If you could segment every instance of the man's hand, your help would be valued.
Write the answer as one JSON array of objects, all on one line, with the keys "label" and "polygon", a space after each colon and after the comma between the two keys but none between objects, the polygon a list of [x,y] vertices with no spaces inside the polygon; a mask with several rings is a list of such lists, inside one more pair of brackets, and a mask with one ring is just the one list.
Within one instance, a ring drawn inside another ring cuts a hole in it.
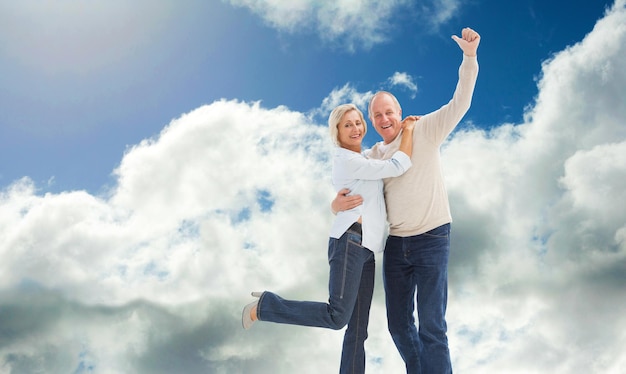
[{"label": "man's hand", "polygon": [[351,191],[345,188],[339,191],[338,191],[337,195],[331,204],[331,209],[334,214],[340,211],[343,211],[355,208],[363,203],[363,199],[360,195],[356,195],[350,196],[346,195]]},{"label": "man's hand", "polygon": [[480,42],[480,35],[475,31],[470,28],[464,28],[462,31],[462,35],[460,39],[457,35],[452,35],[452,39],[456,41],[456,42],[462,50],[465,55],[470,56],[476,56],[478,46]]}]

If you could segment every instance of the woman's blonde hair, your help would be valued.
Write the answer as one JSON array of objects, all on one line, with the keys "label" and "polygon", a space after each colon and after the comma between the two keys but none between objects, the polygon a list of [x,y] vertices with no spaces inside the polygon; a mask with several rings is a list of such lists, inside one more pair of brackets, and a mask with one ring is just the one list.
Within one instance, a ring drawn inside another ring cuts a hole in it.
[{"label": "woman's blonde hair", "polygon": [[329,126],[330,134],[331,139],[335,145],[340,146],[338,136],[339,135],[338,126],[340,123],[343,116],[348,112],[353,110],[357,112],[363,125],[363,136],[365,136],[367,129],[367,125],[362,112],[358,108],[355,104],[342,104],[333,109],[329,116],[328,122]]}]

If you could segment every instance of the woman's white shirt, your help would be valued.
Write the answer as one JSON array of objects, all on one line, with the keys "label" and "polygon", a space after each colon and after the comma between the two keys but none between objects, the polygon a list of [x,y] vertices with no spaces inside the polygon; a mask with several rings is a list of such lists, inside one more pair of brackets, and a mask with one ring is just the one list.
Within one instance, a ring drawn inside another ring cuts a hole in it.
[{"label": "woman's white shirt", "polygon": [[363,234],[361,245],[375,252],[381,252],[384,248],[384,243],[388,234],[388,227],[385,202],[383,192],[383,178],[396,177],[401,175],[412,166],[410,158],[402,151],[396,151],[390,159],[384,160],[368,159],[364,154],[355,152],[341,147],[336,147],[333,158],[333,165],[331,177],[333,186],[337,192],[344,187],[350,190],[349,195],[361,195],[363,199],[363,204],[350,210],[338,212],[330,231],[330,237],[335,238],[341,237],[349,227],[361,217]]}]

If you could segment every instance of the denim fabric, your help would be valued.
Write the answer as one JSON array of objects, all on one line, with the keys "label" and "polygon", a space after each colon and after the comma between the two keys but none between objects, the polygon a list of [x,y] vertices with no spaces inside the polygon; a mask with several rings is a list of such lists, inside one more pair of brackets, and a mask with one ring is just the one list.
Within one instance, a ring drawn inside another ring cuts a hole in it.
[{"label": "denim fabric", "polygon": [[350,227],[339,239],[329,238],[328,256],[330,268],[329,285],[329,303],[319,302],[286,300],[271,292],[265,292],[261,295],[257,309],[257,316],[259,320],[263,321],[297,325],[327,328],[338,330],[348,325],[345,333],[342,352],[340,373],[365,373],[365,360],[364,343],[367,337],[367,330],[374,286],[375,262],[373,252],[361,246],[361,234],[360,225],[356,224]]},{"label": "denim fabric", "polygon": [[[406,365],[407,374],[446,374],[452,372],[446,332],[447,328],[445,317],[447,302],[447,272],[450,244],[450,224],[445,224],[426,233],[409,237],[388,236],[383,261],[383,275],[389,332]],[[416,303],[419,329],[415,328],[414,307]]]}]

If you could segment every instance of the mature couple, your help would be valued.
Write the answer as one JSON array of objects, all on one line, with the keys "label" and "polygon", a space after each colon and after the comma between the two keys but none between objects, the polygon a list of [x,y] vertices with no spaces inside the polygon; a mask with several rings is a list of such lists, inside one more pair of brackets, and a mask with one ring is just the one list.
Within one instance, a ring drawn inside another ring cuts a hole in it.
[{"label": "mature couple", "polygon": [[[372,124],[383,140],[364,153],[360,146],[366,131],[366,122],[360,110],[352,104],[340,105],[331,112],[328,123],[332,140],[337,145],[333,159],[332,182],[338,193],[331,206],[337,214],[330,232],[328,255],[330,269],[328,302],[294,301],[284,299],[272,292],[252,292],[258,299],[244,307],[242,318],[243,327],[247,329],[257,320],[262,321],[338,329],[346,327],[339,373],[365,373],[365,343],[374,285],[374,252],[383,251],[383,273],[389,331],[409,373],[435,374],[452,372],[446,332],[447,272],[451,215],[441,170],[439,147],[469,109],[478,71],[476,53],[481,38],[473,29],[464,28],[461,37],[452,36],[463,52],[463,60],[459,70],[459,79],[452,99],[439,109],[422,117],[408,116],[403,119],[400,104],[392,94],[382,91],[375,94],[369,103],[368,114]],[[419,331],[415,324],[414,313],[416,305]],[[385,239],[388,224],[389,236]]]}]

